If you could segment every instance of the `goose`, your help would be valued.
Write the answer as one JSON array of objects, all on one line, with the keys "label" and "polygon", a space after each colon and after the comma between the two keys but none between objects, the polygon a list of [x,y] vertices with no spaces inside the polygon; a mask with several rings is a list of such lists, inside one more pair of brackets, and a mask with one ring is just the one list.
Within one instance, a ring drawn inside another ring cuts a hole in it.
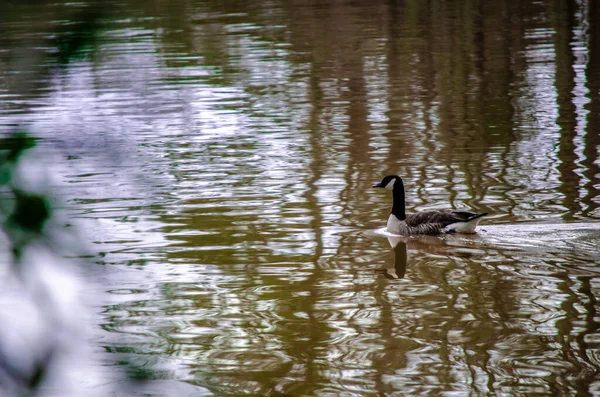
[{"label": "goose", "polygon": [[475,229],[479,222],[488,213],[481,213],[479,214],[466,211],[457,211],[449,209],[443,209],[423,211],[406,216],[405,209],[405,193],[403,181],[398,175],[390,175],[383,177],[382,181],[372,186],[375,188],[383,188],[392,190],[393,194],[393,203],[392,210],[387,223],[387,232],[402,235],[435,235],[447,233],[475,233]]}]

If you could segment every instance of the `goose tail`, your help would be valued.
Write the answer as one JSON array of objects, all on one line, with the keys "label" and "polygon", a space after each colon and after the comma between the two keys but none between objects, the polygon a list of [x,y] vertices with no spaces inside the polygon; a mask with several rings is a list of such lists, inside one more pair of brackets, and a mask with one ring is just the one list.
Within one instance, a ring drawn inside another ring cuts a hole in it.
[{"label": "goose tail", "polygon": [[471,234],[475,233],[475,229],[480,221],[484,216],[488,215],[488,213],[483,213],[479,214],[475,214],[469,217],[466,221],[462,222],[456,222],[449,225],[444,228],[444,232],[449,233],[455,232],[456,233],[466,233]]}]

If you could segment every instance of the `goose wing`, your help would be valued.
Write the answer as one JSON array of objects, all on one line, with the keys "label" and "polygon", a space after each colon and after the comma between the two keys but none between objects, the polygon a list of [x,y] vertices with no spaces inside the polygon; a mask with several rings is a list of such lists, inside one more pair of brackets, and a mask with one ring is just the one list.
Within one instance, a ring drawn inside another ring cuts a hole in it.
[{"label": "goose wing", "polygon": [[409,215],[405,221],[406,224],[411,227],[415,227],[426,224],[436,224],[441,226],[442,228],[454,223],[461,222],[466,222],[482,215],[466,211],[456,211],[448,209],[441,209],[439,210],[432,210],[419,212]]}]

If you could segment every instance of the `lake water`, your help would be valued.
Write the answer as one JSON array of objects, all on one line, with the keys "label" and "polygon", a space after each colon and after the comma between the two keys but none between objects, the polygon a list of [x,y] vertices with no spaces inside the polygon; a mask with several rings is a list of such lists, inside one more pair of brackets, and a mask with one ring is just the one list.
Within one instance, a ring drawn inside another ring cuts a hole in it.
[{"label": "lake water", "polygon": [[[91,287],[85,292],[94,313],[92,345],[110,353],[97,367],[116,367],[123,352],[161,379],[191,387],[189,395],[326,396],[483,395],[600,395],[600,194],[600,3],[591,1],[277,1],[130,1],[105,3],[91,14],[86,2],[2,5],[0,55],[0,132],[8,134],[17,128],[41,139],[30,161],[51,176],[50,189],[65,221],[93,255],[86,271]],[[395,239],[380,233],[390,211],[391,194],[370,187],[386,174],[400,174],[406,182],[408,212],[441,207],[487,212],[477,235]],[[68,61],[57,59],[58,36],[72,33],[91,16],[96,19],[94,42]],[[151,395],[188,395],[170,388],[150,390]]]}]

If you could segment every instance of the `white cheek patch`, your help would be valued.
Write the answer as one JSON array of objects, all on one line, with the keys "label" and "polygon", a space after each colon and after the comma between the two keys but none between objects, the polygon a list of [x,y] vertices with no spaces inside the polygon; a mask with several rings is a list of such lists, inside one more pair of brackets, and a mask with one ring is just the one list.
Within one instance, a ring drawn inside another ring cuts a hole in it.
[{"label": "white cheek patch", "polygon": [[391,180],[385,187],[385,189],[393,189],[394,185],[396,180],[395,179],[391,179]]}]

